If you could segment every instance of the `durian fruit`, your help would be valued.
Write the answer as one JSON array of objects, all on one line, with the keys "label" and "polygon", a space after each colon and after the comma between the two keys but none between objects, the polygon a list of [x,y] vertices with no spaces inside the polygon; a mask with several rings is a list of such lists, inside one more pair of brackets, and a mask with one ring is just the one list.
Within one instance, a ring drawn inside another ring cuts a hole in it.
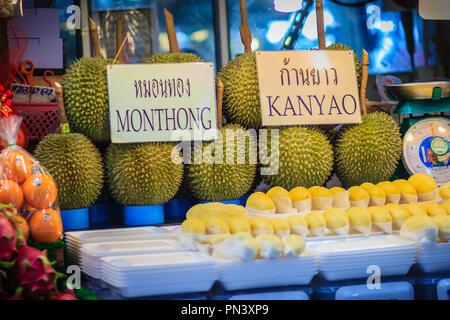
[{"label": "durian fruit", "polygon": [[200,57],[194,54],[190,53],[176,52],[178,53],[165,53],[152,55],[146,62],[147,63],[167,64],[168,63],[177,63],[198,62],[203,62],[204,60]]},{"label": "durian fruit", "polygon": [[449,201],[450,199],[450,184],[441,186],[439,189],[439,195],[441,199],[441,200],[445,201]]},{"label": "durian fruit", "polygon": [[352,228],[358,231],[364,235],[369,236],[371,232],[372,226],[372,220],[371,215],[367,208],[361,207],[352,207],[346,211],[349,216],[350,223]]},{"label": "durian fruit", "polygon": [[264,234],[273,234],[273,229],[272,225],[269,220],[263,217],[258,216],[254,216],[254,217],[249,218],[249,220],[251,227],[253,236],[257,237],[256,236]]},{"label": "durian fruit", "polygon": [[333,195],[327,188],[319,186],[314,186],[309,189],[312,199],[312,210],[324,210],[332,207],[333,197]]},{"label": "durian fruit", "polygon": [[275,203],[276,211],[276,213],[289,213],[293,211],[292,200],[288,191],[282,187],[276,186],[267,191],[266,195]]},{"label": "durian fruit", "polygon": [[430,175],[422,173],[413,174],[413,175],[409,177],[408,181],[413,185],[417,192],[418,197],[418,201],[431,201],[436,200],[438,195],[439,191],[438,187],[434,178]]},{"label": "durian fruit", "polygon": [[247,210],[248,210],[255,213],[262,214],[275,214],[276,210],[276,207],[274,201],[268,197],[265,193],[261,192],[255,192],[251,194],[247,200],[246,205]]},{"label": "durian fruit", "polygon": [[289,223],[285,220],[280,218],[275,218],[270,220],[274,233],[280,237],[281,238],[289,235],[290,233],[290,227]]},{"label": "durian fruit", "polygon": [[274,234],[261,234],[256,237],[256,240],[259,244],[259,257],[263,259],[270,259],[279,258],[283,250],[283,244],[280,237]]},{"label": "durian fruit", "polygon": [[367,208],[369,204],[370,198],[370,196],[368,192],[363,188],[358,186],[354,186],[354,187],[349,188],[349,195],[350,203],[352,207],[360,207]]},{"label": "durian fruit", "polygon": [[377,186],[383,189],[386,194],[386,204],[392,203],[397,204],[400,202],[401,194],[401,189],[396,185],[389,181],[384,181],[379,183],[378,182]]},{"label": "durian fruit", "polygon": [[414,187],[411,183],[406,180],[402,179],[398,179],[394,181],[393,180],[393,184],[400,188],[401,193],[400,204],[418,203],[417,202],[418,198],[416,189]]},{"label": "durian fruit", "polygon": [[215,246],[214,255],[223,258],[225,258],[236,261],[250,261],[254,259],[258,256],[259,250],[259,243],[251,235],[247,234],[234,234],[234,235],[227,237],[222,241]]},{"label": "durian fruit", "polygon": [[426,211],[429,216],[433,217],[439,215],[447,215],[447,213],[445,209],[442,206],[435,202],[430,202],[422,204],[422,207],[425,208]]},{"label": "durian fruit", "polygon": [[386,200],[386,194],[383,188],[377,186],[371,183],[364,183],[360,186],[363,188],[367,191],[368,191],[370,199],[369,202],[369,206],[382,206],[385,204]]},{"label": "durian fruit", "polygon": [[305,218],[302,217],[297,215],[292,215],[286,219],[290,226],[291,234],[296,234],[304,238],[305,238],[307,234],[308,224]]},{"label": "durian fruit", "polygon": [[95,142],[108,142],[110,139],[110,129],[109,108],[106,73],[106,66],[112,63],[113,59],[103,59],[88,57],[82,57],[77,60],[68,67],[62,81],[64,89],[64,98],[67,116],[73,132],[81,133]]},{"label": "durian fruit", "polygon": [[330,189],[330,193],[331,192],[333,197],[332,206],[333,208],[337,208],[346,209],[350,207],[350,204],[349,191],[344,189],[345,188],[338,187],[334,187]]},{"label": "durian fruit", "polygon": [[438,233],[439,238],[446,241],[450,240],[450,216],[446,215],[438,215],[433,217],[433,219],[436,224],[439,228],[439,235]]},{"label": "durian fruit", "polygon": [[311,210],[312,202],[312,198],[310,193],[309,190],[304,187],[295,187],[289,191],[289,194],[292,200],[292,204],[295,209],[299,212],[308,212]]},{"label": "durian fruit", "polygon": [[276,151],[278,146],[279,154],[278,155],[279,165],[278,172],[264,177],[264,182],[269,185],[274,185],[281,186],[289,190],[298,186],[303,186],[307,188],[318,185],[323,185],[331,174],[333,166],[333,152],[331,144],[323,133],[312,127],[302,126],[292,126],[290,127],[284,127],[279,129],[279,144],[273,143],[274,146],[269,145],[270,152],[267,151],[268,146],[264,143],[261,147],[262,154],[269,154]]},{"label": "durian fruit", "polygon": [[232,217],[227,220],[230,232],[233,234],[240,233],[250,233],[251,231],[251,227],[250,223],[248,219],[243,217]]},{"label": "durian fruit", "polygon": [[304,251],[306,247],[305,240],[300,236],[296,234],[292,234],[282,238],[283,248],[283,256],[286,257],[296,257],[301,255]]},{"label": "durian fruit", "polygon": [[402,140],[400,134],[398,125],[392,117],[385,113],[381,112],[374,112],[363,117],[361,124],[344,126],[339,131],[335,147],[335,161],[336,171],[339,178],[345,186],[351,186],[360,185],[365,182],[377,183],[389,179],[393,174],[401,157],[402,151]]},{"label": "durian fruit", "polygon": [[192,218],[184,220],[181,226],[181,230],[185,233],[192,234],[196,234],[200,235],[206,233],[206,227],[205,223],[202,219],[198,218]]},{"label": "durian fruit", "polygon": [[[353,52],[353,56],[355,68],[357,82],[358,84],[358,86],[360,86],[361,78],[361,64],[355,52]],[[328,50],[343,50],[348,51],[352,50],[349,46],[339,43],[335,43],[325,48]]]},{"label": "durian fruit", "polygon": [[61,210],[67,210],[87,208],[94,204],[99,196],[103,186],[104,174],[102,159],[100,153],[93,143],[83,135],[78,133],[69,133],[67,134],[49,134],[42,139],[36,148],[34,155],[49,172],[55,181],[58,189],[58,202]]},{"label": "durian fruit", "polygon": [[339,235],[344,236],[348,235],[349,227],[349,219],[346,213],[343,209],[333,208],[329,208],[331,209],[326,209],[323,213],[326,219],[327,223],[327,227],[335,234]]},{"label": "durian fruit", "polygon": [[[222,138],[208,143],[203,143],[203,150],[216,146],[215,150],[222,148],[223,154],[220,160],[223,163],[206,163],[204,157],[198,153],[194,153],[194,160],[192,164],[186,165],[187,169],[187,181],[193,195],[200,200],[211,201],[215,201],[232,200],[237,199],[249,191],[252,185],[256,172],[256,164],[250,164],[249,151],[256,149],[247,143],[245,147],[245,153],[239,152],[237,136],[233,136],[234,141],[227,141],[227,130],[242,130],[242,126],[229,124],[220,129]],[[234,148],[227,148],[227,144],[231,144],[234,143]],[[229,159],[233,159],[234,163],[227,163]],[[250,138],[251,145],[253,143]],[[232,152],[232,154],[227,153]]]},{"label": "durian fruit", "polygon": [[127,206],[134,206],[157,205],[165,203],[175,196],[181,184],[183,173],[183,164],[175,164],[172,160],[171,156],[173,148],[173,144],[167,143],[139,143],[135,144],[111,144],[107,150],[106,158],[107,174],[110,189],[113,196],[120,204]]},{"label": "durian fruit", "polygon": [[225,219],[218,217],[209,217],[204,220],[206,228],[206,233],[209,234],[229,234],[230,230],[228,225]]},{"label": "durian fruit", "polygon": [[399,230],[404,221],[410,216],[409,212],[399,204],[398,204],[391,203],[384,206],[389,212],[392,218],[393,226],[394,229]]},{"label": "durian fruit", "polygon": [[436,242],[438,237],[439,229],[435,221],[430,217],[426,215],[416,215],[408,218],[403,224],[400,231],[400,236],[421,243],[430,243]]},{"label": "durian fruit", "polygon": [[446,211],[449,216],[450,214],[450,201],[447,201],[441,204],[441,205]]},{"label": "durian fruit", "polygon": [[323,214],[319,212],[315,211],[308,213],[305,217],[309,227],[309,229],[314,236],[321,237],[325,235],[326,225],[326,220]]},{"label": "durian fruit", "polygon": [[230,234],[226,234],[222,233],[224,234],[215,234],[208,237],[208,245],[213,246],[215,246],[219,244],[231,236]]},{"label": "durian fruit", "polygon": [[409,212],[410,216],[422,215],[426,216],[428,215],[426,209],[421,205],[413,203],[412,203],[404,205],[406,206],[403,207]]},{"label": "durian fruit", "polygon": [[385,208],[381,206],[372,206],[374,207],[369,207],[368,209],[371,215],[372,221],[375,226],[376,227],[388,234],[392,233],[392,218],[388,210],[388,209]]},{"label": "durian fruit", "polygon": [[226,219],[234,217],[247,217],[248,213],[246,209],[240,205],[232,204],[225,204],[218,202],[212,202],[210,203],[198,204],[190,208],[186,214],[186,218],[188,219],[196,217],[198,218],[205,219],[212,216],[219,217]]}]

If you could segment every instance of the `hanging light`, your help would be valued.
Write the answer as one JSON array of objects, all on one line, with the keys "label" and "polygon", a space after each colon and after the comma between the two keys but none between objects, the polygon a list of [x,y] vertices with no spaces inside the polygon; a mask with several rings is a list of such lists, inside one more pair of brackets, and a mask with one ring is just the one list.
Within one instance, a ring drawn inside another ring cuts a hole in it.
[{"label": "hanging light", "polygon": [[301,9],[302,7],[302,0],[274,0],[274,8],[276,11],[286,13],[295,12]]}]

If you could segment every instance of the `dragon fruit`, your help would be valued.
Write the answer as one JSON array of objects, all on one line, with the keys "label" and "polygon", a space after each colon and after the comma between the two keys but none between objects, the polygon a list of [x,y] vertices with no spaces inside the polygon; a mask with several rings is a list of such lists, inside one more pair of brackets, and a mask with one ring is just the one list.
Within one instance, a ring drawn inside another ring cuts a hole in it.
[{"label": "dragon fruit", "polygon": [[32,247],[24,246],[18,250],[16,261],[14,268],[14,279],[18,285],[23,286],[25,290],[26,296],[32,299],[46,298],[50,295],[51,291],[54,287],[54,282],[57,275],[53,269],[45,253],[38,250]]},{"label": "dragon fruit", "polygon": [[15,226],[10,219],[10,218],[0,212],[0,261],[10,261],[13,257],[17,249],[16,245],[17,239],[17,234]]},{"label": "dragon fruit", "polygon": [[63,293],[55,291],[50,297],[50,300],[78,300],[75,295],[73,291],[73,290],[68,289]]}]

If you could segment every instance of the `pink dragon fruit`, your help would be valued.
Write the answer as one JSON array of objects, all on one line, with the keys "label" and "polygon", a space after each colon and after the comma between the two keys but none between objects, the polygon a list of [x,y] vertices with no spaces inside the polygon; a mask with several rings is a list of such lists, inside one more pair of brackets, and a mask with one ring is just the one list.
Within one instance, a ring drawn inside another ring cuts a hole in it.
[{"label": "pink dragon fruit", "polygon": [[32,299],[46,298],[50,295],[51,291],[54,287],[54,282],[56,278],[56,273],[53,269],[46,255],[46,253],[32,247],[24,246],[18,250],[16,261],[14,268],[14,279],[18,285],[23,286],[25,290],[26,296]]},{"label": "pink dragon fruit", "polygon": [[55,292],[50,296],[50,300],[78,300],[75,295],[73,291],[74,290],[66,289],[66,291],[62,293],[60,292]]},{"label": "pink dragon fruit", "polygon": [[16,245],[17,239],[17,233],[14,225],[11,221],[9,217],[6,216],[0,212],[0,261],[10,261],[13,257],[17,249]]}]

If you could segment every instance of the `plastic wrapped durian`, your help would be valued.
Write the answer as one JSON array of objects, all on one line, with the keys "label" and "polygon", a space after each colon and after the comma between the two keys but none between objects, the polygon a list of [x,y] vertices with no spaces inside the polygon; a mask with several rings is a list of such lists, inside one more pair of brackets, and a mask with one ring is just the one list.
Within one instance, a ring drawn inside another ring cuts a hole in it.
[{"label": "plastic wrapped durian", "polygon": [[301,255],[304,251],[306,246],[304,239],[300,236],[295,234],[291,234],[282,238],[283,248],[283,256],[286,257],[297,257]]},{"label": "plastic wrapped durian", "polygon": [[290,196],[292,200],[293,206],[298,212],[307,212],[311,211],[312,203],[312,198],[310,193],[308,189],[304,187],[296,187],[289,191]]},{"label": "plastic wrapped durian", "polygon": [[285,220],[289,223],[290,226],[291,234],[296,234],[304,238],[305,238],[307,234],[308,224],[305,218],[304,218],[300,216],[294,215],[289,217]]},{"label": "plastic wrapped durian", "polygon": [[426,211],[429,216],[433,217],[439,215],[447,215],[447,213],[445,209],[442,206],[435,202],[430,202],[422,204],[422,207],[425,208]]},{"label": "plastic wrapped durian", "polygon": [[333,233],[339,235],[344,236],[348,235],[349,227],[349,219],[346,213],[343,209],[336,208],[332,208],[325,210],[323,214],[326,218],[327,226]]},{"label": "plastic wrapped durian", "polygon": [[248,218],[240,217],[232,217],[234,218],[229,218],[227,221],[229,228],[229,229],[232,234],[241,233],[251,233],[251,226],[249,221]]},{"label": "plastic wrapped durian", "polygon": [[386,208],[379,206],[369,207],[368,209],[371,215],[372,221],[375,226],[376,227],[386,233],[391,234],[392,232],[392,218],[389,212]]},{"label": "plastic wrapped durian", "polygon": [[432,218],[437,225],[439,229],[439,238],[445,241],[446,241],[450,240],[450,216],[446,215],[437,215]]},{"label": "plastic wrapped durian", "polygon": [[418,201],[433,201],[437,199],[439,192],[438,186],[437,186],[436,182],[432,176],[427,174],[421,173],[417,173],[409,177],[408,182],[410,182],[417,191]]},{"label": "plastic wrapped durian", "polygon": [[418,199],[417,192],[413,185],[409,182],[403,179],[399,179],[394,181],[393,180],[393,184],[400,188],[401,195],[400,202],[398,203],[402,204],[417,203]]},{"label": "plastic wrapped durian", "polygon": [[225,204],[218,202],[212,202],[210,203],[198,204],[190,208],[186,215],[186,219],[194,218],[198,218],[205,219],[209,217],[218,217],[226,219],[233,217],[247,217],[248,213],[246,209],[240,205],[230,204]]},{"label": "plastic wrapped durian", "polygon": [[347,213],[349,216],[350,223],[352,228],[356,230],[366,236],[369,236],[371,233],[372,225],[372,221],[371,216],[368,210],[368,208],[358,207],[354,207],[347,210]]},{"label": "plastic wrapped durian", "polygon": [[292,200],[288,191],[281,187],[277,186],[272,188],[265,194],[275,203],[276,211],[276,213],[289,213],[293,212]]},{"label": "plastic wrapped durian", "polygon": [[183,232],[187,234],[200,235],[207,233],[206,232],[206,228],[205,223],[202,219],[196,218],[189,218],[191,219],[184,220],[181,226],[182,233]]},{"label": "plastic wrapped durian", "polygon": [[445,202],[450,200],[450,182],[445,183],[447,184],[442,185],[439,189],[439,197],[440,197],[442,202]]},{"label": "plastic wrapped durian", "polygon": [[229,227],[225,219],[224,219],[220,217],[209,217],[205,219],[204,220],[206,228],[206,233],[209,234],[229,234],[230,232]]},{"label": "plastic wrapped durian", "polygon": [[280,218],[275,218],[270,220],[274,233],[280,237],[281,238],[286,236],[290,234],[290,227],[289,223],[285,220]]},{"label": "plastic wrapped durian", "polygon": [[370,200],[369,201],[369,206],[383,206],[386,202],[386,194],[383,188],[377,186],[371,183],[364,183],[360,186],[363,188],[369,193]]},{"label": "plastic wrapped durian", "polygon": [[350,206],[349,191],[344,189],[345,188],[338,187],[334,187],[329,190],[332,194],[333,199],[332,202],[332,208],[348,209]]},{"label": "plastic wrapped durian", "polygon": [[249,218],[249,222],[251,226],[252,233],[255,237],[262,234],[273,234],[273,229],[272,225],[269,220],[263,217],[257,216]]},{"label": "plastic wrapped durian", "polygon": [[396,185],[389,181],[385,181],[378,183],[377,186],[383,189],[386,195],[386,204],[391,204],[389,203],[397,204],[400,202],[401,194],[401,189]]},{"label": "plastic wrapped durian", "polygon": [[225,238],[219,243],[215,246],[214,255],[215,256],[237,261],[250,261],[254,259],[258,256],[259,252],[259,244],[251,235],[239,233]]},{"label": "plastic wrapped durian", "polygon": [[256,241],[258,242],[259,246],[259,257],[263,259],[270,259],[279,258],[283,250],[283,244],[280,237],[274,234],[263,234],[256,237]]},{"label": "plastic wrapped durian", "polygon": [[416,215],[408,218],[403,224],[400,231],[400,236],[423,244],[436,242],[438,237],[439,229],[435,221],[430,217],[426,215]]},{"label": "plastic wrapped durian", "polygon": [[265,194],[261,192],[256,192],[252,194],[251,194],[247,200],[246,204],[246,208],[248,211],[260,214],[275,214],[276,209],[274,201],[271,199]]},{"label": "plastic wrapped durian", "polygon": [[444,209],[445,211],[446,209],[447,214],[450,215],[450,201],[447,201],[441,204],[441,205]]},{"label": "plastic wrapped durian", "polygon": [[327,188],[319,186],[314,186],[309,189],[312,199],[312,210],[324,210],[332,207],[333,196],[332,194]]},{"label": "plastic wrapped durian", "polygon": [[349,193],[350,203],[352,207],[358,207],[367,208],[369,204],[370,198],[369,193],[363,188],[358,186],[354,186],[350,188],[349,189]]},{"label": "plastic wrapped durian", "polygon": [[426,209],[421,205],[415,203],[411,203],[404,206],[404,208],[409,212],[410,216],[422,215],[426,216],[428,215]]},{"label": "plastic wrapped durian", "polygon": [[406,219],[409,218],[410,215],[408,211],[400,205],[398,204],[391,203],[386,205],[385,206],[385,207],[389,212],[391,216],[393,225],[393,229],[398,230],[402,227],[401,226]]},{"label": "plastic wrapped durian", "polygon": [[208,243],[210,246],[214,246],[217,245],[223,241],[227,238],[231,237],[231,235],[229,234],[213,234],[215,235],[211,235],[208,239]]},{"label": "plastic wrapped durian", "polygon": [[315,211],[308,213],[305,217],[309,227],[309,229],[314,236],[321,237],[325,235],[326,227],[326,220],[323,214],[323,213],[318,212]]}]

